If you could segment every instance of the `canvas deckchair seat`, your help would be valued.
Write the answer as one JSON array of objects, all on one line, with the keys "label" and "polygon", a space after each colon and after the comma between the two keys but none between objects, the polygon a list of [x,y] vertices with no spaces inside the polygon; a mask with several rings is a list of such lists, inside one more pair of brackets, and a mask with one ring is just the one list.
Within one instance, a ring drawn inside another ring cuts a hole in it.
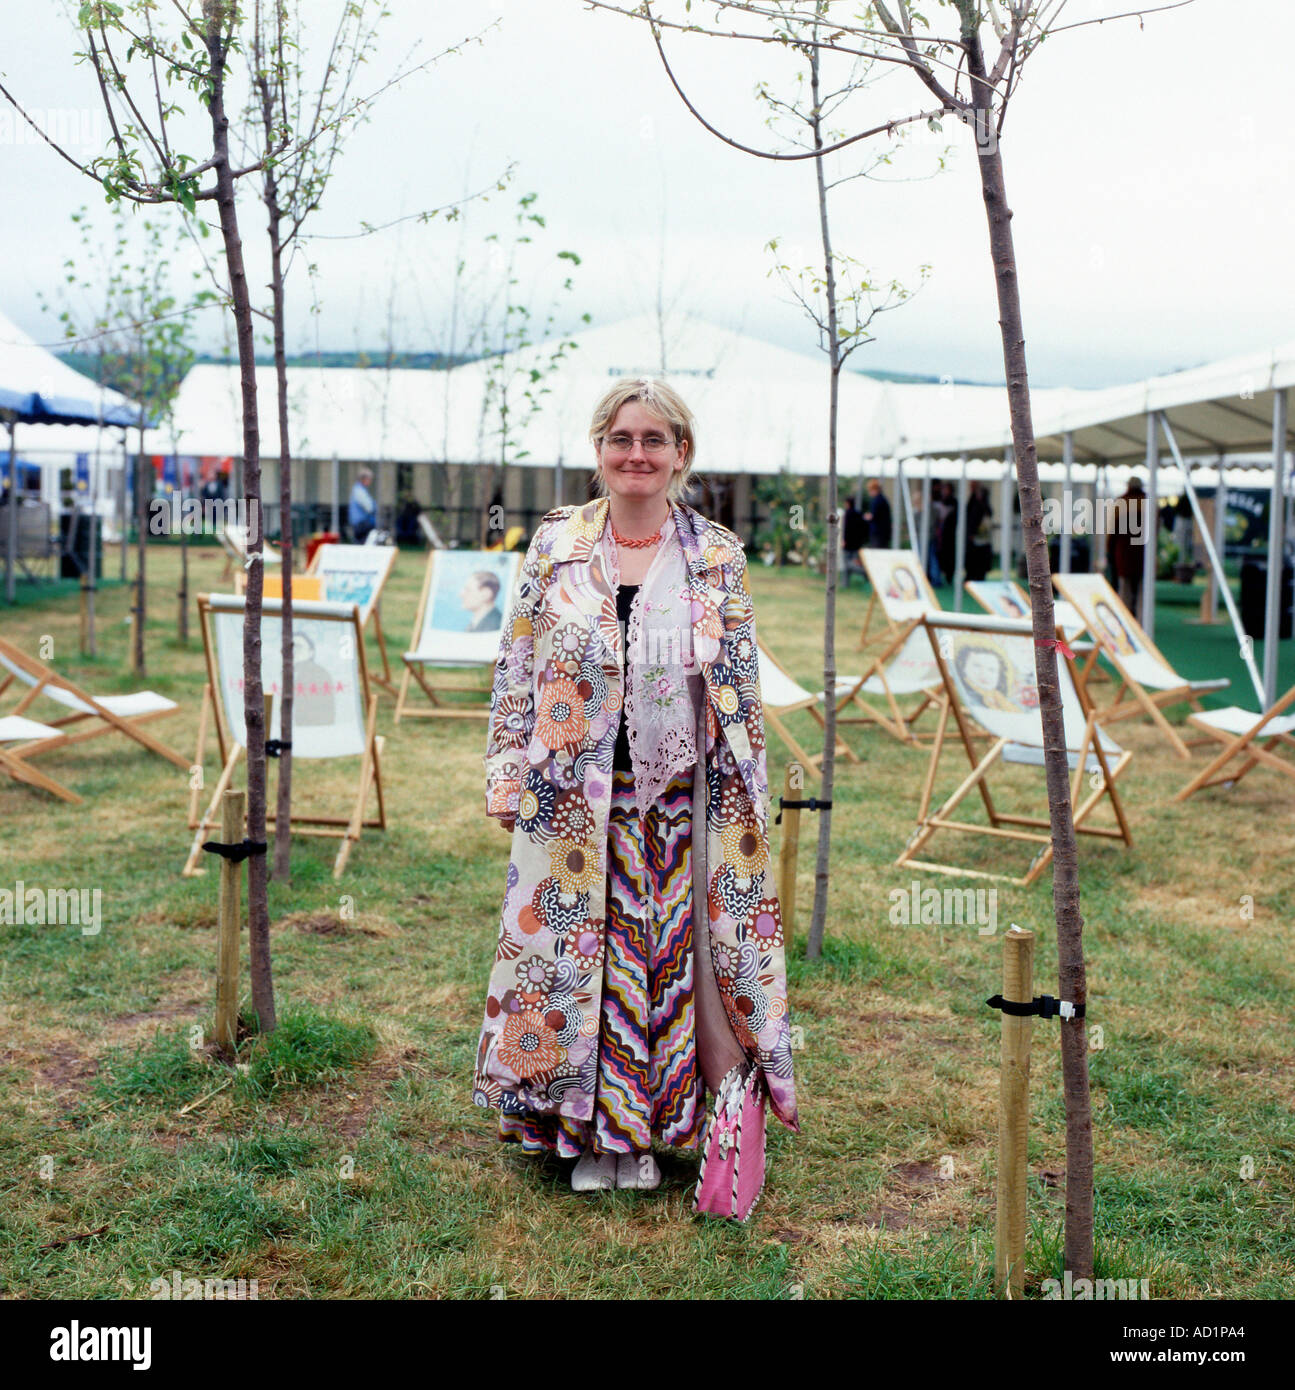
[{"label": "canvas deckchair seat", "polygon": [[[329,723],[317,723],[302,719],[300,692],[294,702],[292,752],[294,760],[363,756],[368,745],[363,685],[357,655],[354,651],[341,690],[330,693]],[[241,699],[228,698],[242,678],[243,655],[242,644],[244,598],[213,594],[209,599],[221,689],[226,692],[224,710],[231,736],[240,747],[246,748],[246,732]],[[295,623],[321,617],[344,621],[352,615],[354,605],[321,601],[295,601],[292,608]],[[281,611],[281,601],[264,600],[265,617],[276,617]],[[280,695],[273,693],[272,727],[278,728]],[[311,683],[300,679],[298,685]]]},{"label": "canvas deckchair seat", "polygon": [[1145,688],[1160,690],[1176,690],[1185,688],[1194,693],[1206,693],[1227,688],[1230,683],[1229,678],[1197,679],[1185,678],[1149,652],[1139,652],[1131,655],[1121,654],[1120,659],[1121,666],[1137,683]]},{"label": "canvas deckchair seat", "polygon": [[1295,735],[1295,716],[1283,716],[1271,717],[1266,720],[1264,715],[1234,705],[1221,709],[1207,710],[1195,714],[1190,718],[1194,724],[1206,725],[1223,733],[1240,736],[1248,734],[1262,723],[1264,735]]},{"label": "canvas deckchair seat", "polygon": [[15,742],[47,738],[56,738],[60,736],[60,730],[22,716],[0,716],[0,743]]},{"label": "canvas deckchair seat", "polygon": [[[1041,767],[1045,766],[1045,751],[1041,745],[1029,745],[1017,743],[1008,743],[1001,753],[1003,761],[1023,765]],[[1110,758],[1119,758],[1124,751],[1099,729],[1098,734],[1102,742],[1102,751]],[[1101,766],[1096,754],[1089,752],[1085,760],[1085,771],[1091,774],[1101,771]],[[1079,764],[1079,754],[1073,750],[1066,750],[1069,771],[1074,772]]]},{"label": "canvas deckchair seat", "polygon": [[[435,548],[429,551],[423,588],[409,645],[403,656],[404,671],[397,698],[395,717],[397,725],[403,717],[488,718],[490,707],[490,676],[498,658],[501,638],[510,621],[512,604],[524,556],[518,551],[454,551]],[[461,626],[467,614],[454,602],[454,590],[473,569],[483,570],[497,580],[497,605],[502,615],[500,626],[478,630]],[[475,671],[487,679],[483,686],[464,681],[444,683],[438,676],[438,670]],[[426,693],[430,707],[419,707],[408,699],[413,681]],[[443,699],[446,694],[456,697],[454,702]],[[470,696],[472,703],[455,702]]]},{"label": "canvas deckchair seat", "polygon": [[[229,548],[233,550],[240,561],[245,561],[248,553],[248,543],[247,528],[241,525],[227,523],[219,533],[223,541],[227,541]],[[281,564],[283,558],[269,543],[263,541],[262,547],[263,563],[270,564]]]}]

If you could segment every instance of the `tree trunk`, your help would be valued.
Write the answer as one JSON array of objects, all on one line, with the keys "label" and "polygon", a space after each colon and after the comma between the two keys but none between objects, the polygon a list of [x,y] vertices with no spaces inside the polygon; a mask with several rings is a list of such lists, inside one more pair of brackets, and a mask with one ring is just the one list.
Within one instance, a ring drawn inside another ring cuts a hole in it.
[{"label": "tree trunk", "polygon": [[[137,568],[132,656],[132,673],[138,677],[146,674],[144,629],[146,614],[146,545],[148,504],[151,498],[151,484],[146,490],[145,483],[150,471],[149,463],[144,450],[144,428],[142,422],[139,431],[139,452],[136,476],[137,526]],[[144,401],[144,392],[141,383],[140,400]]]},{"label": "tree trunk", "polygon": [[[824,631],[824,732],[820,798],[824,805],[819,814],[814,900],[806,950],[808,959],[820,957],[825,927],[829,881],[831,834],[831,802],[833,797],[836,727],[835,619],[839,525],[837,490],[837,435],[839,384],[841,365],[834,270],[823,163],[821,155],[814,160],[825,271],[830,359],[827,548]],[[812,96],[812,129],[815,149],[823,148],[820,108],[818,48],[812,48],[810,59]]]},{"label": "tree trunk", "polygon": [[[235,183],[229,157],[229,121],[225,108],[224,78],[227,47],[223,31],[228,6],[220,0],[206,0],[204,5],[205,41],[210,57],[211,97],[209,109],[213,133],[213,159],[217,204],[229,275],[239,360],[243,432],[243,481],[248,523],[248,550],[254,561],[248,566],[243,644],[244,666],[244,713],[247,741],[247,839],[263,845],[266,840],[266,791],[265,726],[261,669],[261,627],[264,541],[253,318],[235,202]],[[259,1030],[267,1033],[276,1027],[269,935],[266,853],[260,852],[248,857],[248,925],[252,1006]]]},{"label": "tree trunk", "polygon": [[[177,594],[177,639],[183,645],[187,645],[189,636],[189,624],[187,607],[189,587],[188,562],[188,528],[183,518],[183,507],[180,531],[180,573]],[[178,442],[173,438],[173,456],[176,460],[177,484],[180,488],[183,501],[183,481],[182,466],[178,452]]]},{"label": "tree trunk", "polygon": [[285,291],[282,265],[281,212],[278,205],[277,184],[272,168],[266,172],[265,200],[269,214],[273,308],[273,324],[279,435],[282,580],[282,669],[280,693],[280,751],[278,767],[274,878],[287,883],[291,872],[291,837],[290,832],[292,756],[291,742],[295,681],[293,652],[291,470],[285,331]]},{"label": "tree trunk", "polygon": [[[1075,834],[1055,643],[1054,605],[1031,410],[1019,289],[1009,206],[974,5],[963,8],[963,38],[975,97],[977,153],[994,266],[1031,604],[1053,854],[1053,894],[1057,941],[1060,997],[1078,1005],[1087,1002]],[[1073,1278],[1093,1278],[1093,1149],[1085,1021],[1060,1022],[1063,1083],[1066,1114],[1066,1201],[1064,1261]]]}]

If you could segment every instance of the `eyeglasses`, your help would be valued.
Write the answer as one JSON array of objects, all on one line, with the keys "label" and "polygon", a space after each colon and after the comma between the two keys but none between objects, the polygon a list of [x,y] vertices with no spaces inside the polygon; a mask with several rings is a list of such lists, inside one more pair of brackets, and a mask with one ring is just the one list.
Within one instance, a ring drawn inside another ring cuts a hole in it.
[{"label": "eyeglasses", "polygon": [[630,434],[620,432],[604,437],[603,444],[608,452],[615,454],[629,453],[636,441],[641,443],[646,454],[660,456],[676,445],[676,441],[659,434],[649,434],[638,440]]}]

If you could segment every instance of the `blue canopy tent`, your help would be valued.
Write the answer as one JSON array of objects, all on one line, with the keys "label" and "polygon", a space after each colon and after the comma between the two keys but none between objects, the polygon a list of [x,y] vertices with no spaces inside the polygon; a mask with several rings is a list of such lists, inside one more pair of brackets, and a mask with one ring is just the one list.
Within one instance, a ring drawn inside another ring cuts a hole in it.
[{"label": "blue canopy tent", "polygon": [[0,314],[0,422],[8,428],[8,457],[3,480],[6,517],[5,566],[5,593],[10,604],[16,600],[16,587],[19,490],[16,486],[16,428],[19,424],[46,425],[136,426],[150,423],[142,418],[142,410],[118,393],[99,386],[48,351]]}]

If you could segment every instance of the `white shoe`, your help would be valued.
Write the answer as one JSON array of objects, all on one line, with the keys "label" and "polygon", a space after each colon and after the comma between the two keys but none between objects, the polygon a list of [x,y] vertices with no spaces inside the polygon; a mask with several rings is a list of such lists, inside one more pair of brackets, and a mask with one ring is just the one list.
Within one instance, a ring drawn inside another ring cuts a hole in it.
[{"label": "white shoe", "polygon": [[617,1155],[613,1153],[598,1154],[589,1148],[577,1162],[571,1174],[571,1187],[574,1192],[585,1192],[610,1189],[616,1187]]},{"label": "white shoe", "polygon": [[621,1189],[653,1190],[657,1188],[661,1181],[661,1173],[653,1155],[649,1152],[641,1154],[622,1154],[617,1157],[617,1186]]}]

